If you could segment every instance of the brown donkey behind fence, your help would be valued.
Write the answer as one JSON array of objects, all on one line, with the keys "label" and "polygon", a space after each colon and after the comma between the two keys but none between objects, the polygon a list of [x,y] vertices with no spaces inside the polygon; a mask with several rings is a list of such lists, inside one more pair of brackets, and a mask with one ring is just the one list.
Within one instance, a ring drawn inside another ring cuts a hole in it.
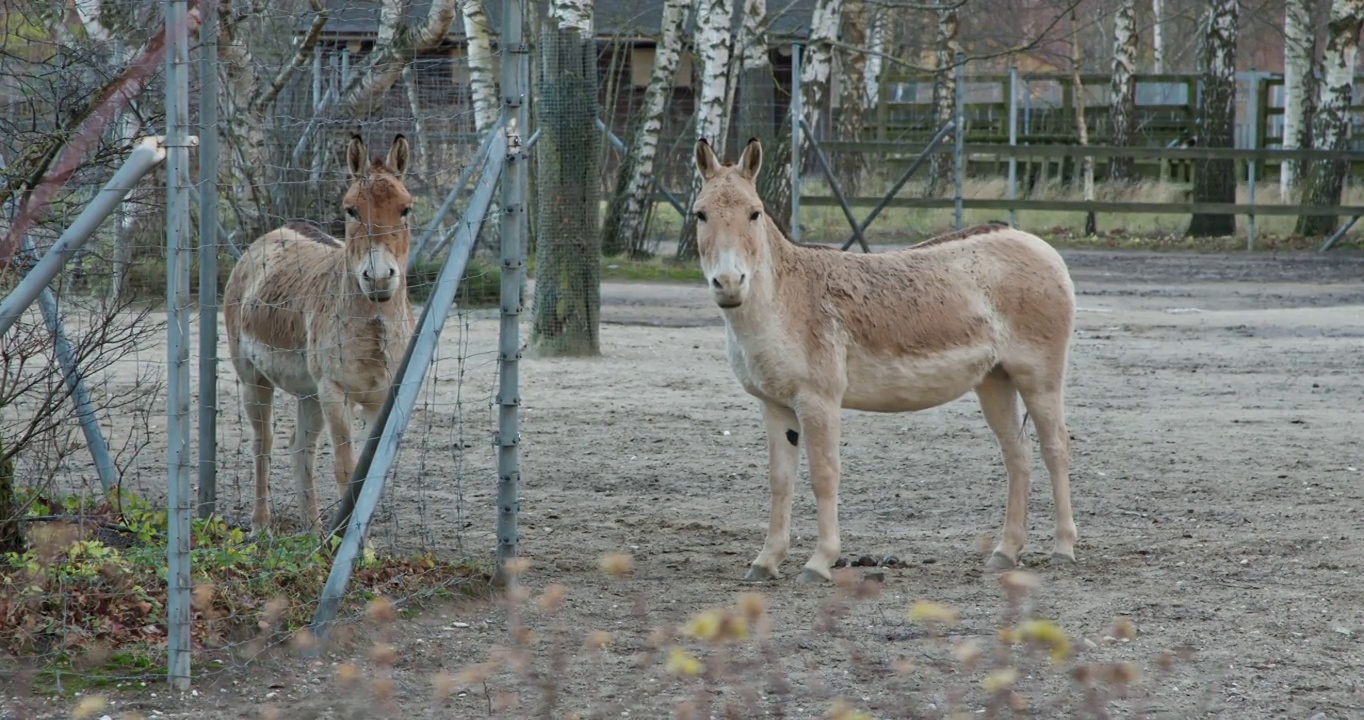
[{"label": "brown donkey behind fence", "polygon": [[401,134],[396,136],[386,158],[370,158],[359,135],[350,140],[346,154],[352,181],[342,201],[347,220],[344,243],[304,223],[290,223],[257,239],[237,262],[225,287],[224,309],[231,360],[243,385],[243,401],[253,437],[255,496],[252,531],[263,532],[271,522],[268,484],[273,438],[271,420],[275,388],[298,397],[298,419],[290,450],[304,520],[315,533],[321,525],[313,476],[317,443],[324,424],[331,432],[337,486],[344,493],[355,465],[351,434],[353,404],[358,404],[369,427],[384,402],[395,371],[416,325],[407,294],[405,271],[410,243],[408,220],[413,201],[402,180],[409,163],[409,143]]},{"label": "brown donkey behind fence", "polygon": [[1039,237],[1002,225],[988,225],[938,238],[893,253],[855,254],[801,246],[786,239],[765,211],[753,183],[761,168],[761,147],[755,138],[746,144],[738,164],[721,164],[704,139],[696,146],[696,162],[704,183],[694,202],[701,267],[724,317],[731,368],[744,390],[760,400],[768,438],[772,508],[766,540],[745,578],[751,580],[775,579],[789,546],[792,495],[799,461],[799,441],[804,438],[817,507],[818,543],[797,582],[828,580],[841,548],[838,519],[840,423],[842,408],[879,412],[917,411],[941,405],[974,390],[1002,450],[1008,477],[1008,498],[1002,535],[987,565],[993,568],[1014,568],[1026,539],[1025,513],[1030,481],[1031,451],[1022,432],[1018,396],[1037,425],[1055,502],[1054,558],[1073,562],[1076,531],[1070,504],[1068,435],[1064,417],[1064,382],[1075,311],[1074,288],[1061,256]]}]

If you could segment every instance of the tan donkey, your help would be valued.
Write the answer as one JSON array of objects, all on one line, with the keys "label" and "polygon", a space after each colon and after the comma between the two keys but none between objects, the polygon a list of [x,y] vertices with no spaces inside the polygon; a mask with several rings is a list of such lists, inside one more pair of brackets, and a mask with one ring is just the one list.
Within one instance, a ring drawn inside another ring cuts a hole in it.
[{"label": "tan donkey", "polygon": [[1054,559],[1073,562],[1076,531],[1070,503],[1068,435],[1064,418],[1064,381],[1075,310],[1073,285],[1060,254],[1038,237],[997,223],[938,237],[897,252],[854,254],[791,243],[766,214],[753,182],[761,168],[761,148],[756,139],[747,142],[738,164],[721,164],[704,139],[696,146],[696,162],[704,182],[695,202],[701,268],[724,317],[731,368],[746,391],[760,400],[768,439],[771,492],[770,522],[765,542],[745,577],[749,580],[775,579],[789,546],[792,497],[803,435],[817,507],[818,542],[797,582],[828,580],[841,548],[838,514],[841,409],[904,413],[940,406],[974,389],[988,424],[999,440],[1008,474],[1008,498],[1002,535],[987,565],[994,569],[1014,568],[1026,539],[1025,515],[1030,481],[1031,451],[1022,432],[1018,396],[1036,423],[1055,501]]},{"label": "tan donkey", "polygon": [[289,223],[260,237],[241,255],[225,287],[224,311],[231,359],[243,386],[243,401],[253,437],[255,492],[252,532],[266,531],[271,517],[268,484],[273,437],[271,418],[276,387],[298,397],[298,420],[290,448],[294,474],[306,523],[316,533],[320,526],[314,474],[317,443],[324,424],[331,432],[337,486],[344,494],[355,465],[352,437],[353,405],[357,405],[371,428],[416,325],[407,293],[405,270],[410,245],[409,216],[413,201],[402,180],[409,163],[409,144],[403,135],[396,136],[386,158],[370,158],[358,134],[350,140],[345,154],[352,181],[342,201],[347,220],[344,243],[305,223]]}]

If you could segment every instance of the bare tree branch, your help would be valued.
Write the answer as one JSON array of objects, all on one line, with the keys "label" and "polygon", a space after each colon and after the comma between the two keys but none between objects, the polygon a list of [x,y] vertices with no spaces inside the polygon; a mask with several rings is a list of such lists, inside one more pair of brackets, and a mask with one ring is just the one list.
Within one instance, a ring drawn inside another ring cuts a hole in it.
[{"label": "bare tree branch", "polygon": [[251,107],[254,112],[263,113],[273,102],[298,70],[311,61],[316,45],[329,16],[328,12],[321,0],[310,0],[310,5],[315,13],[312,24],[300,42],[292,60],[283,67],[264,93],[251,103]]}]

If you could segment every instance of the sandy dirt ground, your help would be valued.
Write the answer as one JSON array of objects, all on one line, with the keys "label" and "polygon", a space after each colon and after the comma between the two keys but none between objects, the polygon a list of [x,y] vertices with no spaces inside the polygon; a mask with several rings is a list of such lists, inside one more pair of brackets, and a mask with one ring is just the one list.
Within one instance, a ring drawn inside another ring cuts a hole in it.
[{"label": "sandy dirt ground", "polygon": [[[1067,628],[1086,661],[1132,661],[1144,672],[1138,698],[1105,703],[1113,717],[1130,717],[1141,706],[1158,718],[1364,718],[1364,473],[1364,258],[1242,257],[1067,252],[1080,304],[1068,389],[1078,564],[1066,568],[1049,564],[1053,501],[1036,446],[1025,564],[1043,580],[1032,611]],[[560,705],[552,716],[668,718],[696,685],[667,675],[660,660],[637,666],[649,627],[679,622],[755,588],[768,598],[776,657],[766,669],[736,670],[716,701],[744,708],[743,717],[827,718],[831,701],[842,696],[877,717],[946,717],[953,683],[966,689],[966,717],[983,711],[978,674],[957,676],[950,647],[973,637],[991,643],[1004,610],[1003,592],[983,562],[1004,515],[1003,460],[972,395],[915,415],[845,413],[841,518],[844,555],[899,558],[897,566],[856,569],[885,576],[880,596],[850,603],[829,629],[819,630],[834,588],[797,586],[790,581],[813,548],[814,504],[802,461],[785,580],[755,587],[738,581],[763,542],[768,507],[765,442],[757,405],[730,376],[719,315],[702,287],[608,283],[603,289],[602,358],[522,363],[524,493],[521,508],[522,553],[533,562],[525,583],[536,596],[553,582],[568,588],[556,616],[531,611],[540,671],[556,679]],[[378,519],[379,537],[488,558],[493,548],[495,474],[492,448],[495,316],[483,310],[449,326],[438,380],[416,418],[392,489]],[[363,690],[338,690],[335,662],[282,658],[201,680],[193,697],[116,691],[110,712],[186,718],[283,717],[427,717],[434,674],[458,672],[507,642],[505,608],[490,601],[470,601],[405,617],[392,628],[398,660],[387,705]],[[502,671],[468,692],[458,692],[434,717],[531,717],[537,689]],[[222,371],[225,510],[241,522],[250,516],[234,374]],[[1037,662],[1023,665],[1018,687],[1033,700],[1026,717],[1077,717],[1082,698],[1068,677]],[[962,619],[941,642],[905,619],[905,609],[922,597],[957,607]],[[290,490],[284,452],[293,406],[277,400],[280,429],[272,487],[285,498]],[[637,570],[627,579],[609,579],[597,568],[600,557],[613,551],[633,554]],[[561,670],[547,669],[544,642],[565,632],[571,657]],[[601,653],[579,653],[583,634],[611,630],[616,639]],[[1182,646],[1194,652],[1160,676],[1156,656]],[[1127,618],[1138,631],[1129,642],[1106,639],[1116,618]],[[500,692],[520,693],[521,706],[489,713]],[[150,484],[164,446],[152,443],[146,474]],[[783,690],[769,682],[773,666],[790,682]],[[459,383],[457,356],[472,354]],[[908,675],[895,670],[900,659],[915,663]],[[649,616],[632,615],[641,596]],[[321,497],[335,497],[323,474]],[[351,653],[365,667],[363,642]],[[325,445],[319,471],[331,467]]]}]

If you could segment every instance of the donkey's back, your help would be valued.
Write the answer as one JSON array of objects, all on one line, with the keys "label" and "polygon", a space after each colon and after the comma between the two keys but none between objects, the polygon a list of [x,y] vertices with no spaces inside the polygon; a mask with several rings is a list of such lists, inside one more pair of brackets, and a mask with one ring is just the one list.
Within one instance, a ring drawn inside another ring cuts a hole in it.
[{"label": "donkey's back", "polygon": [[313,226],[302,223],[291,223],[258,237],[243,253],[225,287],[224,311],[231,355],[239,373],[260,373],[274,385],[296,396],[314,396],[318,393],[316,380],[308,368],[308,320],[315,310],[312,306],[334,295],[332,276],[336,274],[335,257],[345,251],[342,242]]},{"label": "donkey's back", "polygon": [[1032,234],[993,223],[938,237],[902,250],[872,255],[830,254],[817,275],[829,327],[819,334],[843,340],[846,383],[842,405],[852,409],[887,412],[916,411],[943,404],[972,391],[990,371],[1005,367],[1030,375],[1063,373],[1074,317],[1074,290],[1063,260],[1052,247]]}]

